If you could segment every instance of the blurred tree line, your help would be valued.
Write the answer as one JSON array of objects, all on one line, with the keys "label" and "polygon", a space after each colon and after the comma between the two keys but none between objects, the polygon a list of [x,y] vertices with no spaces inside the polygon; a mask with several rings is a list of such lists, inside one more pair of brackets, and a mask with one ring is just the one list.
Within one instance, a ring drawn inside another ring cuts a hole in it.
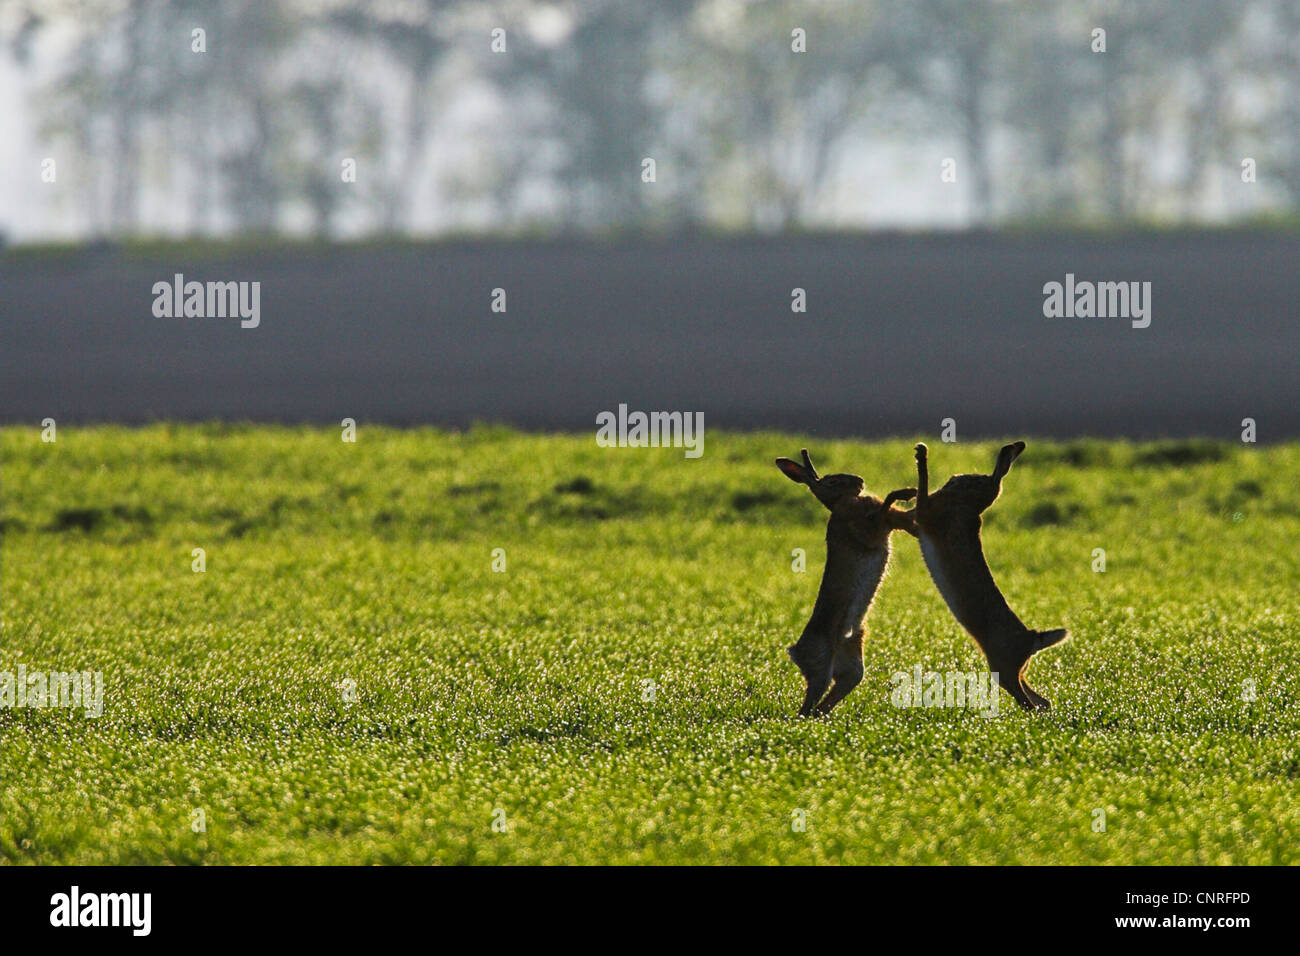
[{"label": "blurred tree line", "polygon": [[[348,0],[8,0],[0,42],[22,68],[52,60],[37,95],[43,154],[66,157],[64,179],[87,234],[285,232],[324,236],[444,232],[772,230],[853,226],[843,213],[845,189],[862,187],[868,204],[895,187],[865,169],[892,168],[915,192],[958,204],[965,225],[1179,223],[1295,213],[1300,206],[1300,8],[1296,0],[1063,0],[827,0],[823,2],[768,0],[392,0],[383,3]],[[1243,190],[1242,160],[1256,160],[1259,182]],[[955,159],[956,184],[940,180],[946,158]],[[642,180],[646,157],[656,160],[653,188]],[[343,181],[346,159],[356,163],[356,182]],[[1105,29],[1105,52],[1095,52],[1097,27]]]}]

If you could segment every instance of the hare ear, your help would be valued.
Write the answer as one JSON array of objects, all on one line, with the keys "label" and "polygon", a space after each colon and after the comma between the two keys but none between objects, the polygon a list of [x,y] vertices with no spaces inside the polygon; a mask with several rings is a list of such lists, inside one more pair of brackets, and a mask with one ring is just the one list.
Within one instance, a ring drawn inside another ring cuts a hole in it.
[{"label": "hare ear", "polygon": [[791,480],[798,483],[809,484],[811,480],[807,472],[803,466],[788,458],[781,457],[776,459],[775,463],[780,470]]},{"label": "hare ear", "polygon": [[1025,442],[1017,441],[1001,447],[992,475],[999,480],[1007,474],[1012,464],[1025,449]]},{"label": "hare ear", "polygon": [[806,448],[801,449],[801,456],[807,472],[813,481],[817,481],[820,477],[816,469]]}]

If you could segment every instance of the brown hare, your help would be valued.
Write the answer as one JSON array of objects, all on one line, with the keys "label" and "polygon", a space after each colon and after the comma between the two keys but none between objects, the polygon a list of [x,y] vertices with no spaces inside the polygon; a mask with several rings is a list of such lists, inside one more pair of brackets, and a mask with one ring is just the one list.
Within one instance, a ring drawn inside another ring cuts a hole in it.
[{"label": "brown hare", "polygon": [[1021,440],[1001,448],[992,475],[954,475],[938,492],[928,492],[927,446],[922,443],[915,445],[918,479],[914,514],[922,555],[936,585],[955,618],[976,640],[1002,687],[1025,709],[1048,710],[1051,703],[1028,686],[1023,675],[1032,655],[1067,638],[1066,629],[1039,631],[1028,629],[1012,611],[997,586],[983,554],[980,536],[981,515],[999,496],[1002,479],[1026,446]]},{"label": "brown hare", "polygon": [[806,485],[831,513],[826,530],[827,560],[813,612],[798,641],[787,650],[806,680],[806,691],[799,716],[825,715],[861,681],[863,674],[862,648],[864,621],[889,558],[889,534],[893,529],[916,533],[910,512],[892,510],[893,501],[910,500],[917,493],[914,487],[891,492],[883,501],[863,493],[864,482],[860,476],[845,474],[819,476],[805,448],[802,465],[784,457],[775,462],[789,479]]}]

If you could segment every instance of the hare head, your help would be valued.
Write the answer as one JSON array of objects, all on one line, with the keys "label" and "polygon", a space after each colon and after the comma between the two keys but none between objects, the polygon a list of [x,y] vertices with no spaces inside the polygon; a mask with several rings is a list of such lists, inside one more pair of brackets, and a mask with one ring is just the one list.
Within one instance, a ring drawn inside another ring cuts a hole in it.
[{"label": "hare head", "polygon": [[[952,476],[940,490],[950,504],[977,513],[984,511],[994,503],[1000,494],[1001,483],[1013,463],[1026,447],[1022,440],[1001,447],[993,471],[990,475],[968,474]],[[918,451],[918,458],[923,455]]]},{"label": "hare head", "polygon": [[847,474],[818,475],[807,451],[803,449],[801,454],[804,461],[802,465],[788,458],[777,458],[776,465],[793,481],[807,485],[814,495],[832,514],[832,527],[836,520],[852,522],[852,537],[860,543],[870,542],[871,546],[884,547],[890,530],[903,530],[915,536],[917,532],[913,512],[892,509],[894,502],[911,500],[917,493],[915,488],[904,488],[889,493],[883,501],[873,495],[864,493],[864,481],[860,476]]},{"label": "hare head", "polygon": [[864,488],[864,481],[860,476],[848,474],[835,474],[819,476],[806,449],[801,449],[803,465],[784,457],[776,459],[776,465],[790,480],[807,485],[822,504],[833,511],[837,503],[845,500],[859,498]]}]

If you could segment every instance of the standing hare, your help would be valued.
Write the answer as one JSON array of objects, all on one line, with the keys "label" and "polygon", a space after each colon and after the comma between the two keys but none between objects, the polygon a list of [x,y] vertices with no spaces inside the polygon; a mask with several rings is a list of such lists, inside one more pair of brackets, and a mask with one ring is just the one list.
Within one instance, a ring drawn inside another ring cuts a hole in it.
[{"label": "standing hare", "polygon": [[892,502],[914,498],[917,489],[910,488],[893,491],[883,501],[862,493],[865,484],[860,476],[845,474],[819,476],[805,448],[802,465],[783,457],[775,463],[789,479],[806,485],[831,514],[826,531],[827,560],[813,612],[798,641],[787,650],[808,683],[799,716],[825,715],[861,681],[863,674],[862,646],[865,618],[889,559],[889,532],[900,529],[916,534],[911,512],[891,510]]},{"label": "standing hare", "polygon": [[1064,628],[1037,632],[1026,627],[1012,611],[997,586],[983,554],[980,536],[981,514],[999,497],[1001,482],[1016,458],[1024,451],[1025,442],[1018,441],[1001,448],[992,475],[955,475],[935,493],[928,492],[927,446],[923,443],[915,445],[918,479],[915,518],[921,551],[935,584],[955,618],[974,637],[1003,688],[1025,709],[1049,710],[1050,702],[1032,690],[1024,680],[1024,672],[1032,655],[1065,639],[1069,634]]}]

